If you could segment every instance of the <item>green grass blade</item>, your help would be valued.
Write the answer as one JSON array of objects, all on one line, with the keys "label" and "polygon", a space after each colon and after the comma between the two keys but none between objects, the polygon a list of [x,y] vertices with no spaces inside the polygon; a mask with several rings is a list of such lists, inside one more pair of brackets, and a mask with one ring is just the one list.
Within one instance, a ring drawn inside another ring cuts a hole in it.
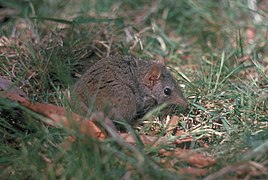
[{"label": "green grass blade", "polygon": [[45,17],[30,17],[30,19],[34,19],[44,21],[51,21],[64,24],[69,24],[69,25],[73,24],[73,21],[69,21],[64,19],[53,18]]}]

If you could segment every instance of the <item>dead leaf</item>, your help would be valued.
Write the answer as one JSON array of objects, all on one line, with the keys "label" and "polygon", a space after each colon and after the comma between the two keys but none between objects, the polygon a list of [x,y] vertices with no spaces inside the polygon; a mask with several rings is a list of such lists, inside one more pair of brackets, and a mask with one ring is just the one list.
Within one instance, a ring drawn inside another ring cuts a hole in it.
[{"label": "dead leaf", "polygon": [[212,157],[206,156],[203,155],[199,153],[195,153],[194,155],[186,158],[188,162],[191,162],[189,163],[196,165],[194,166],[202,168],[205,167],[210,166],[216,163],[216,162]]},{"label": "dead leaf", "polygon": [[173,134],[174,130],[176,129],[178,124],[179,118],[178,116],[173,116],[167,123],[167,128],[166,132],[167,132],[165,136],[169,136]]},{"label": "dead leaf", "polygon": [[[193,138],[189,137],[183,138],[184,139],[179,139],[175,137],[174,138],[164,137],[151,136],[145,135],[140,135],[140,138],[143,143],[143,144],[147,145],[151,145],[155,146],[167,144],[166,145],[170,144],[168,145],[174,144],[172,145],[177,145],[177,146],[185,143],[193,141]],[[131,134],[127,133],[120,133],[120,136],[127,142],[131,144],[136,144],[136,140]]]},{"label": "dead leaf", "polygon": [[176,131],[175,136],[180,136],[186,133],[184,132],[186,131],[181,130],[177,130],[179,131]]},{"label": "dead leaf", "polygon": [[163,149],[160,150],[159,153],[162,156],[168,157],[177,158],[186,162],[192,165],[193,166],[200,168],[204,168],[205,167],[210,166],[216,163],[216,162],[213,158],[209,156],[205,156],[199,153],[184,149],[177,148],[171,151],[170,151]]},{"label": "dead leaf", "polygon": [[[87,119],[84,117],[80,116],[76,113],[68,112],[62,107],[56,106],[51,104],[33,103],[18,94],[4,91],[0,95],[18,103],[23,106],[48,118],[52,120],[44,122],[49,125],[57,127],[61,125],[66,128],[72,128],[73,124],[74,123],[80,127],[80,132],[83,134],[100,139],[102,139],[106,138],[106,136],[104,132],[92,121],[91,122],[91,118]],[[96,115],[94,116],[100,117],[100,115],[93,114]]]},{"label": "dead leaf", "polygon": [[248,27],[246,31],[247,35],[247,41],[250,45],[251,44],[254,42],[256,36],[255,29],[252,27]]},{"label": "dead leaf", "polygon": [[[263,175],[267,177],[268,173],[268,168],[264,165],[253,161],[249,161],[247,162],[241,163],[239,164],[231,165],[224,167],[218,171],[206,177],[205,180],[212,180],[221,179],[223,176],[225,180],[231,177],[237,177],[234,179],[260,179],[255,177],[257,177]],[[242,178],[245,177],[247,178]]]},{"label": "dead leaf", "polygon": [[184,174],[184,175],[188,174],[194,176],[203,176],[207,174],[208,172],[208,170],[204,169],[195,168],[191,167],[186,167],[188,168],[179,168],[179,170],[178,170],[180,174]]}]

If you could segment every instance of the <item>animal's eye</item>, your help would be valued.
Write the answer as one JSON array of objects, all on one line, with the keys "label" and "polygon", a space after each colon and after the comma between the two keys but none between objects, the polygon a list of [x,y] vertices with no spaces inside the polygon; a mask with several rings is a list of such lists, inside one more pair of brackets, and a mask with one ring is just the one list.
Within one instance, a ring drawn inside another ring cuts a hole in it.
[{"label": "animal's eye", "polygon": [[169,88],[165,88],[164,90],[164,94],[168,96],[171,95],[171,89]]}]

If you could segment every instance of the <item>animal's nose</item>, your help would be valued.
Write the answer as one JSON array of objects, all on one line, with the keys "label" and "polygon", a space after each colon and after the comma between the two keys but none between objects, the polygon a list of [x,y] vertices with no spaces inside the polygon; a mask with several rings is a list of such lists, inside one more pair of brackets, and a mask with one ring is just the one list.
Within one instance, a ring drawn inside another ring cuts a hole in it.
[{"label": "animal's nose", "polygon": [[176,104],[176,105],[180,106],[185,109],[186,107],[187,109],[188,103],[187,101],[183,96],[179,95],[177,96],[175,96],[175,97],[171,99],[172,103],[172,104]]}]

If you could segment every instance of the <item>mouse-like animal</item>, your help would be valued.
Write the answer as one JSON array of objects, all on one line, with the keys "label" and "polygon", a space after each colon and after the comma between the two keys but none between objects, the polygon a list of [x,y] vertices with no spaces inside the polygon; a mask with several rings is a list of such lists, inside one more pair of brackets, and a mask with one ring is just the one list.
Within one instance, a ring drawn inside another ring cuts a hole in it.
[{"label": "mouse-like animal", "polygon": [[131,56],[118,56],[111,56],[97,61],[84,73],[74,86],[74,91],[79,99],[82,110],[86,112],[90,107],[95,106],[97,110],[105,113],[112,120],[124,120],[130,124],[135,124],[136,120],[140,118],[153,108],[164,103],[172,105],[176,105],[184,108],[188,105],[175,78],[163,64],[151,61],[147,61],[139,58],[135,58]]}]

